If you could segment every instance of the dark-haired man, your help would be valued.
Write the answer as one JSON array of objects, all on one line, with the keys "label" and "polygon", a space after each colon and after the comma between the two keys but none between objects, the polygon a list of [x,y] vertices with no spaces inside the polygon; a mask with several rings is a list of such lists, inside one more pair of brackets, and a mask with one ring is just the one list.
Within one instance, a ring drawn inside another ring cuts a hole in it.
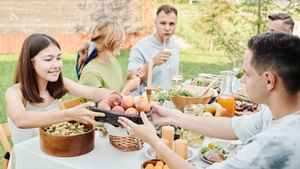
[{"label": "dark-haired man", "polygon": [[[143,83],[140,88],[144,89],[145,85],[145,80],[147,79],[148,63],[152,58],[153,64],[152,83],[158,85],[163,89],[170,88],[172,84],[171,80],[171,76],[177,72],[179,67],[179,47],[174,40],[172,36],[175,32],[177,21],[177,10],[173,6],[167,5],[162,5],[157,9],[155,23],[156,32],[153,34],[143,38],[135,44],[132,48],[130,52],[128,63],[128,72],[129,76],[135,70],[143,66],[145,73],[142,79]],[[170,50],[165,50],[167,48]]]},{"label": "dark-haired man", "polygon": [[294,26],[294,22],[291,16],[286,13],[275,13],[268,16],[269,21],[268,24],[268,31],[271,32],[283,32],[290,33],[290,35],[293,31]]},{"label": "dark-haired man", "polygon": [[[243,79],[249,94],[249,98],[254,102],[267,105],[271,111],[262,111],[253,114],[230,118],[222,117],[197,117],[182,113],[177,110],[173,110],[165,108],[153,103],[152,108],[153,108],[152,119],[154,123],[165,124],[171,124],[204,134],[211,137],[227,139],[240,139],[245,145],[238,153],[222,162],[210,166],[206,169],[294,169],[299,168],[300,164],[300,101],[300,39],[290,34],[269,32],[252,37],[248,43],[248,48],[245,52],[243,67],[244,75]],[[145,125],[138,125],[125,118],[120,118],[120,122],[135,135],[151,145],[151,146],[167,164],[171,169],[194,169],[195,167],[172,152],[156,135],[155,129],[147,118],[142,112],[142,118]]]}]

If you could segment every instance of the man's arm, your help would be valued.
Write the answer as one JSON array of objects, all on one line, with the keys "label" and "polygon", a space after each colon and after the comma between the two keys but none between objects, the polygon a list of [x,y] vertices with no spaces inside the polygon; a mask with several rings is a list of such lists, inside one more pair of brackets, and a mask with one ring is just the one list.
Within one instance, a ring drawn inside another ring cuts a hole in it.
[{"label": "man's arm", "polygon": [[[145,81],[147,80],[148,70],[148,62],[150,61],[146,61],[146,60],[142,53],[137,49],[132,49],[132,52],[131,50],[129,58],[128,63],[128,67],[127,78],[125,79],[131,79],[134,75],[135,77],[135,71],[140,68],[141,69],[143,69],[144,73],[145,74],[141,77],[141,81]],[[160,52],[152,58],[153,62],[153,67],[163,65],[161,64],[165,64],[171,55],[171,53],[167,51],[163,51],[161,52]]]},{"label": "man's arm", "polygon": [[168,124],[173,125],[171,124],[193,131],[198,132],[204,135],[212,137],[232,140],[237,138],[232,127],[232,118],[222,117],[213,117],[195,116],[188,114],[183,113],[179,110],[171,109],[161,106],[156,103],[152,102],[151,105],[154,111],[153,112],[151,116],[154,124]]},{"label": "man's arm", "polygon": [[175,125],[189,130],[198,132],[204,135],[211,137],[225,139],[230,140],[234,140],[238,139],[232,127],[232,118],[222,117],[208,117],[196,116],[196,117],[191,115],[182,113],[180,112],[179,116],[177,118],[173,118],[172,122],[171,123]]}]

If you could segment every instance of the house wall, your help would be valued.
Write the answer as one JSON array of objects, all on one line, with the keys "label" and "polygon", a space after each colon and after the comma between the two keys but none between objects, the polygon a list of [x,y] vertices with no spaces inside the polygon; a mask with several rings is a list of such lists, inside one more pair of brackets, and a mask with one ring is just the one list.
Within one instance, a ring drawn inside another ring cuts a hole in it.
[{"label": "house wall", "polygon": [[126,47],[129,47],[139,39],[143,31],[143,1],[137,0],[118,0],[114,1],[110,0],[31,0],[0,0],[0,53],[17,53],[20,51],[21,45],[25,37],[33,33],[45,33],[54,36],[60,43],[64,52],[72,52],[76,51],[82,43],[88,40],[88,33],[99,20],[118,20],[124,28],[128,36]]}]

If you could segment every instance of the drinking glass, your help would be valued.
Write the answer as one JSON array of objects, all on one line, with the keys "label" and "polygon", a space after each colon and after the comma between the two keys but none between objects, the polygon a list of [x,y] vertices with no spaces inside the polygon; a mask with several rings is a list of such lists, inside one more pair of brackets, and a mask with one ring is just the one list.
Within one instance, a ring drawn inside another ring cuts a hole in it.
[{"label": "drinking glass", "polygon": [[[200,133],[183,129],[182,130],[182,138],[186,139],[188,142],[189,146],[194,147],[192,148],[197,148],[201,147],[202,144],[204,140],[204,135]],[[193,104],[189,104],[184,107],[184,113],[190,114],[194,116],[202,116],[204,110],[204,106],[202,105]]]},{"label": "drinking glass", "polygon": [[176,70],[175,74],[173,74],[171,78],[172,82],[176,87],[178,85],[182,82],[183,78],[183,74],[179,66],[178,70]]},{"label": "drinking glass", "polygon": [[233,72],[236,74],[240,72],[241,72],[242,66],[243,61],[242,58],[238,58],[234,60],[236,61],[233,62]]},{"label": "drinking glass", "polygon": [[[168,43],[166,38],[164,38],[163,43],[163,51],[166,52],[171,52],[172,50],[170,46],[169,41]],[[166,69],[167,68],[171,68],[170,67],[169,59],[168,59],[165,64]]]},{"label": "drinking glass", "polygon": [[232,88],[234,93],[240,93],[241,91],[241,80],[240,80],[242,73],[242,62],[243,62],[241,58],[236,59],[233,63],[233,72],[234,76],[233,77]]}]

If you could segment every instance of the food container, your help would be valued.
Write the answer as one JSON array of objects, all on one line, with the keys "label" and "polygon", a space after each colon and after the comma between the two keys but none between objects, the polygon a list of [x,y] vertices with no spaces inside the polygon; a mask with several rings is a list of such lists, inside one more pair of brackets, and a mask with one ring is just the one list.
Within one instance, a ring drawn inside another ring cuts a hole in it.
[{"label": "food container", "polygon": [[161,166],[158,168],[168,169],[168,168],[165,162],[159,159],[151,159],[153,160],[148,160],[142,163],[141,168],[142,169],[146,169],[151,168],[151,167],[148,166],[148,168],[147,167],[147,165],[150,165],[154,167],[157,166]]},{"label": "food container", "polygon": [[111,145],[116,148],[122,151],[128,152],[141,150],[143,148],[143,144],[144,142],[140,139],[135,137],[127,136],[119,136],[109,135],[109,140]]},{"label": "food container", "polygon": [[[189,104],[204,104],[208,103],[213,96],[215,92],[214,91],[214,90],[210,88],[205,94],[200,97],[196,97],[184,96],[176,95],[173,97],[173,101],[177,108],[183,112],[185,106]],[[204,87],[195,86],[192,91],[189,92],[193,93],[197,92],[197,90],[198,88],[198,91],[203,90]]]},{"label": "food container", "polygon": [[84,124],[85,128],[89,129],[88,130],[88,131],[81,134],[71,135],[61,135],[51,134],[47,133],[45,129],[47,127],[41,128],[40,129],[40,147],[43,152],[49,155],[61,157],[69,157],[82,155],[87,153],[93,150],[94,146],[94,136],[95,130],[92,124]]}]

